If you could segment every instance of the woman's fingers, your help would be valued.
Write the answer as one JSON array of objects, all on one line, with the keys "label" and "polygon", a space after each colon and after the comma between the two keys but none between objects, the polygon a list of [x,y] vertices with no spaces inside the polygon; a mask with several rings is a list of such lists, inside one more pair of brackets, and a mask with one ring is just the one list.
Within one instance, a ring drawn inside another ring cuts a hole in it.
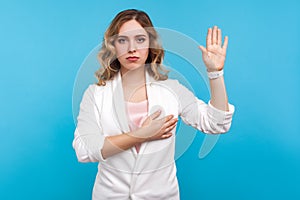
[{"label": "woman's fingers", "polygon": [[174,134],[171,132],[176,126],[177,119],[174,124],[173,124],[167,128],[166,127],[165,133],[160,137],[164,138],[167,138],[172,136]]},{"label": "woman's fingers", "polygon": [[150,117],[150,120],[154,120],[148,125],[153,124],[157,129],[157,130],[155,134],[159,133],[159,135],[162,135],[168,132],[169,132],[175,127],[178,120],[177,118],[174,118],[174,115],[169,115],[160,119],[157,119],[155,120],[161,113],[154,112]]},{"label": "woman's fingers", "polygon": [[164,132],[170,132],[176,125],[178,120],[179,119],[175,118],[171,120],[165,124],[165,128]]},{"label": "woman's fingers", "polygon": [[166,117],[165,120],[165,127],[167,127],[171,125],[172,125],[178,121],[178,120],[176,117],[175,119],[173,115],[170,115]]},{"label": "woman's fingers", "polygon": [[206,39],[206,47],[210,46],[212,43],[212,29],[210,28],[209,27]]},{"label": "woman's fingers", "polygon": [[153,120],[160,116],[161,112],[161,110],[157,110],[157,111],[150,115],[150,118]]},{"label": "woman's fingers", "polygon": [[176,127],[177,121],[175,123],[171,125],[167,128],[166,132],[168,132],[172,130]]},{"label": "woman's fingers", "polygon": [[214,26],[212,32],[212,44],[214,44],[212,45],[217,44],[217,26]]},{"label": "woman's fingers", "polygon": [[150,125],[152,121],[159,117],[161,113],[161,110],[158,110],[156,111],[149,116],[143,121],[142,126],[146,126]]},{"label": "woman's fingers", "polygon": [[163,134],[170,131],[171,130],[176,126],[178,119],[173,117],[175,116],[173,115],[169,115],[164,118],[162,119],[161,120],[160,122],[162,122],[160,130],[162,133]]},{"label": "woman's fingers", "polygon": [[168,125],[171,126],[175,125],[177,123],[178,119],[176,118],[175,118],[171,120]]},{"label": "woman's fingers", "polygon": [[218,28],[217,31],[217,45],[221,45],[222,43],[222,36],[221,29]]},{"label": "woman's fingers", "polygon": [[202,54],[206,54],[207,52],[206,48],[200,45],[199,48],[202,52]]},{"label": "woman's fingers", "polygon": [[[221,29],[216,26],[212,27],[214,28],[208,28],[208,30],[206,40],[206,47],[208,47],[210,45],[214,45],[216,44],[221,46],[222,44],[222,33]],[[204,46],[202,49],[202,46],[199,46],[199,48],[200,48],[203,53],[204,51]]]},{"label": "woman's fingers", "polygon": [[169,115],[159,120],[154,120],[159,127],[160,127],[158,131],[156,131],[153,135],[152,140],[163,139],[165,139],[170,137],[174,134],[171,131],[176,127],[178,119],[173,117],[175,116],[173,115]]},{"label": "woman's fingers", "polygon": [[174,134],[170,133],[165,133],[167,134],[164,134],[160,137],[163,139],[165,139],[170,137]]},{"label": "woman's fingers", "polygon": [[166,123],[170,121],[174,116],[175,115],[169,115],[161,119],[164,123]]},{"label": "woman's fingers", "polygon": [[225,36],[224,41],[223,47],[222,48],[224,52],[225,50],[225,53],[228,45],[228,36]]}]

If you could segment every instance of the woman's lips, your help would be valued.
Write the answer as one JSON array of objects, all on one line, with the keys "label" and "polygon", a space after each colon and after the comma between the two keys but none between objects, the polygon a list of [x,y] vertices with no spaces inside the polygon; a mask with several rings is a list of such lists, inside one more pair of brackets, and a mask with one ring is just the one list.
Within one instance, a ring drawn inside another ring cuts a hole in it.
[{"label": "woman's lips", "polygon": [[132,62],[136,61],[140,58],[135,56],[129,56],[131,57],[127,57],[126,59]]}]

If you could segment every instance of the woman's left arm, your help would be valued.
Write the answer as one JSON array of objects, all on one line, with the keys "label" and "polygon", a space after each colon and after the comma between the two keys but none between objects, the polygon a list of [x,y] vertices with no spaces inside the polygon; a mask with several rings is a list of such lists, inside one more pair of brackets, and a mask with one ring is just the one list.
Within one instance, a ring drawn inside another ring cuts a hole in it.
[{"label": "woman's left arm", "polygon": [[[219,73],[223,70],[226,56],[226,52],[228,43],[228,38],[229,37],[225,36],[223,47],[222,44],[222,35],[221,30],[216,26],[212,27],[214,28],[209,28],[206,39],[206,48],[200,45],[199,47],[202,52],[202,57],[207,69],[208,73]],[[210,102],[212,106],[220,110],[229,111],[228,100],[224,79],[222,75],[216,78],[210,79],[211,100]]]}]

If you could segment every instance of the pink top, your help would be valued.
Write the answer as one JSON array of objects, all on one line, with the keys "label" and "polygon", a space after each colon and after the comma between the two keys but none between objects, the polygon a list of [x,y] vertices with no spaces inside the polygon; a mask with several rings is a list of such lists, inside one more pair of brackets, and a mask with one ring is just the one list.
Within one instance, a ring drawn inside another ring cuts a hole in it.
[{"label": "pink top", "polygon": [[[129,127],[131,131],[132,131],[142,126],[143,121],[145,120],[147,116],[147,112],[148,108],[147,107],[148,103],[147,98],[146,100],[139,102],[130,102],[126,101],[127,108],[129,119]],[[135,145],[137,152],[138,154],[140,149],[141,144],[139,144]]]}]

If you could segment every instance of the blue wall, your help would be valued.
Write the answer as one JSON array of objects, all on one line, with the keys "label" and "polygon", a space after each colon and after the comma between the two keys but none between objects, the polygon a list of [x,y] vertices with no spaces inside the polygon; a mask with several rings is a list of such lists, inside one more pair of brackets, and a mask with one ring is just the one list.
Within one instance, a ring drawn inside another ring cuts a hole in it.
[{"label": "blue wall", "polygon": [[[179,1],[175,4],[172,0],[156,1],[152,0],[100,1],[79,2],[75,1],[11,1],[0,1],[0,85],[1,91],[0,150],[1,154],[0,177],[0,199],[90,199],[92,187],[97,169],[95,164],[78,164],[71,144],[75,127],[72,114],[72,91],[77,72],[81,64],[90,51],[101,42],[106,27],[117,12],[127,8],[137,8],[147,11],[156,26],[173,29],[185,34],[204,45],[207,27],[217,24],[229,38],[229,46],[225,69],[225,75],[230,102],[237,107],[232,127],[229,133],[221,136],[215,148],[205,159],[199,159],[198,154],[204,135],[199,133],[189,148],[177,161],[179,183],[182,200],[197,199],[300,199],[300,143],[299,130],[300,108],[299,79],[300,47],[300,5],[296,0],[262,1]],[[206,91],[202,99],[208,100]],[[190,76],[192,84],[198,83]],[[196,94],[201,98],[201,93]]]}]

